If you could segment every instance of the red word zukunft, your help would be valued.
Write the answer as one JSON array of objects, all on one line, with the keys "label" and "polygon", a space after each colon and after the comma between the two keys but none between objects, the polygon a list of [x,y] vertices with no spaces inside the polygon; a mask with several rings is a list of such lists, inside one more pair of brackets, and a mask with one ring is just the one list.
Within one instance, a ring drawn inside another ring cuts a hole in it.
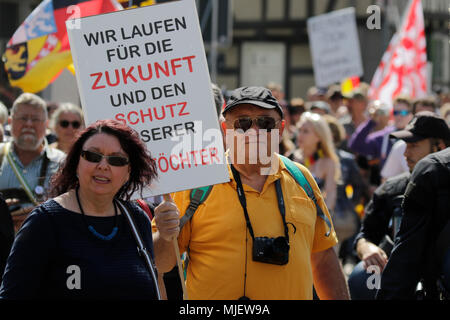
[{"label": "red word zukunft", "polygon": [[103,89],[107,87],[115,87],[121,85],[126,85],[129,83],[137,83],[143,81],[148,81],[154,79],[159,79],[163,77],[169,78],[177,75],[177,72],[184,71],[189,73],[193,73],[193,66],[192,61],[196,56],[194,55],[178,58],[174,58],[169,60],[165,60],[161,63],[157,62],[147,63],[147,65],[140,65],[120,68],[109,71],[97,72],[90,74],[91,79],[93,79],[93,83],[91,87],[92,90],[96,90]]}]

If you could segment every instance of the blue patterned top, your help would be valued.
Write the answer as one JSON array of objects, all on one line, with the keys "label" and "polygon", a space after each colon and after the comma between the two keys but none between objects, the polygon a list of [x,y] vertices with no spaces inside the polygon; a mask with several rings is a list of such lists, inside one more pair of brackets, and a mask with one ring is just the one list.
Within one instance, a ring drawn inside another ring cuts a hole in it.
[{"label": "blue patterned top", "polygon": [[[23,225],[16,237],[8,260],[0,290],[0,299],[140,299],[157,299],[152,278],[147,270],[143,259],[138,255],[137,246],[125,217],[121,214],[117,216],[119,231],[112,240],[107,241],[96,238],[87,228],[80,214],[66,209],[53,200],[49,200],[34,209]],[[133,204],[131,213],[140,232],[146,247],[153,257],[153,245],[150,221],[144,212]],[[86,215],[87,222],[102,234],[110,233],[114,225],[114,217],[99,217]]]}]

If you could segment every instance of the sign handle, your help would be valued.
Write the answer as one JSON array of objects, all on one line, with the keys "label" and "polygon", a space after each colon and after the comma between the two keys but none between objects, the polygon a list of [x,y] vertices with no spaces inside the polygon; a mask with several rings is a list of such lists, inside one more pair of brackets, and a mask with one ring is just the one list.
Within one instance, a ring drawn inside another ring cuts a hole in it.
[{"label": "sign handle", "polygon": [[183,300],[188,300],[187,290],[186,287],[184,279],[184,275],[181,261],[180,252],[179,250],[177,238],[174,238],[173,241],[174,248],[176,257],[177,257],[177,261],[178,271],[183,292]]},{"label": "sign handle", "polygon": [[[181,260],[180,252],[178,244],[177,237],[174,237],[172,241],[173,241],[173,244],[177,262],[178,271],[182,288],[183,292],[183,298],[184,300],[188,300],[187,290],[185,284],[183,270]],[[163,197],[164,201],[169,201],[173,202],[173,200],[170,195],[171,194],[164,194]]]}]

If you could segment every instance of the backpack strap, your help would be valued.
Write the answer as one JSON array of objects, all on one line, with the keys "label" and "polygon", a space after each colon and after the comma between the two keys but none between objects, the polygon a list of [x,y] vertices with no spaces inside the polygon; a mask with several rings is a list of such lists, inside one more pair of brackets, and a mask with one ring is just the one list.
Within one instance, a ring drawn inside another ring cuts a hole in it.
[{"label": "backpack strap", "polygon": [[207,186],[191,190],[190,197],[190,203],[187,209],[185,214],[180,220],[180,226],[179,224],[180,230],[181,230],[186,223],[190,220],[197,209],[199,205],[203,203],[209,195],[213,187],[213,185],[209,185],[211,186]]},{"label": "backpack strap", "polygon": [[145,199],[137,199],[136,202],[144,211],[147,215],[149,217],[150,221],[153,219],[153,212],[149,205]]},{"label": "backpack strap", "polygon": [[314,193],[309,183],[305,177],[302,172],[295,164],[295,163],[288,158],[282,155],[279,155],[288,170],[297,182],[304,190],[307,193],[308,197],[312,199],[316,207],[317,215],[320,218],[324,220],[328,227],[328,232],[324,235],[329,237],[331,230],[331,224],[328,218],[324,213],[321,208],[318,204]]}]

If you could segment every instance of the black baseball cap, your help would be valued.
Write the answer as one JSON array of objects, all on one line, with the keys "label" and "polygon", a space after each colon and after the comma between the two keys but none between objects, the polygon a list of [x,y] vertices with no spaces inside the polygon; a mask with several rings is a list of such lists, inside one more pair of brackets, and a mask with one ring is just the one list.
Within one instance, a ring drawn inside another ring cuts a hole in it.
[{"label": "black baseball cap", "polygon": [[397,131],[390,134],[390,136],[400,139],[404,140],[406,142],[414,142],[422,140],[428,138],[435,138],[447,140],[450,140],[450,129],[445,120],[434,113],[429,111],[424,111],[417,113],[414,117],[403,130]]},{"label": "black baseball cap", "polygon": [[222,112],[224,114],[230,110],[244,104],[251,104],[262,108],[269,109],[275,109],[281,116],[283,119],[284,114],[282,109],[279,103],[273,96],[270,90],[264,87],[257,87],[254,86],[250,87],[244,87],[238,88],[232,91],[226,106]]}]

